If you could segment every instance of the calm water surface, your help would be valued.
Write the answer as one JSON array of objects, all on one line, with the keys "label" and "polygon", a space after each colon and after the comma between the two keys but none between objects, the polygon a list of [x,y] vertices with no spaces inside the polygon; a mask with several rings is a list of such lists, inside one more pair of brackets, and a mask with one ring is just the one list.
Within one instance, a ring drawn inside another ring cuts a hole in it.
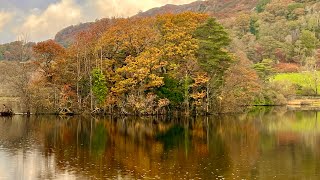
[{"label": "calm water surface", "polygon": [[75,117],[69,118],[40,116],[27,118],[18,115],[12,118],[0,118],[0,179],[18,180],[23,179],[159,179],[320,179],[320,113],[311,111],[296,112],[279,109],[272,111],[265,111],[244,115],[233,115],[207,118],[171,119],[161,118],[157,119],[147,118],[140,119],[128,118],[89,118]]}]

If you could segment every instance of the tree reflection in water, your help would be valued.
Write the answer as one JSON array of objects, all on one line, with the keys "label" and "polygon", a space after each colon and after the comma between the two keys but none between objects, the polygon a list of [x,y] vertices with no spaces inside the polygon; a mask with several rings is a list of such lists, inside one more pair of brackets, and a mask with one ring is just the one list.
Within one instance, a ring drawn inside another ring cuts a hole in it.
[{"label": "tree reflection in water", "polygon": [[319,159],[319,132],[317,124],[319,116],[316,112],[267,111],[261,114],[227,115],[216,117],[183,118],[170,120],[163,118],[114,118],[110,117],[100,118],[89,118],[79,117],[65,118],[40,116],[27,118],[16,116],[10,119],[0,119],[0,178],[22,179],[26,177],[55,179],[64,178],[96,178],[100,179],[111,178],[125,178],[129,179],[146,178],[177,179],[183,178],[192,179],[238,178],[249,179],[258,178],[262,179],[294,177],[301,178],[316,179],[320,177],[317,170],[320,166]]}]

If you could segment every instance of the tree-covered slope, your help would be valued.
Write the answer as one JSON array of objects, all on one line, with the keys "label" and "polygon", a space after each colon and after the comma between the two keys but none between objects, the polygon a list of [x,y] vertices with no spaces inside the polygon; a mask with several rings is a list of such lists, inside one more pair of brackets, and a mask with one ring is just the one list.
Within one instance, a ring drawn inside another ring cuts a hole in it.
[{"label": "tree-covered slope", "polygon": [[[132,17],[146,17],[155,16],[161,14],[171,13],[175,14],[184,12],[189,11],[196,12],[207,13],[216,17],[220,19],[230,18],[236,16],[240,12],[250,12],[255,8],[257,4],[257,0],[210,0],[206,1],[196,1],[188,4],[180,5],[174,5],[170,4],[160,7],[154,8],[144,12],[141,12]],[[106,18],[107,19],[102,19],[95,22],[84,23],[77,25],[73,25],[59,31],[54,39],[62,45],[66,46],[72,43],[75,39],[77,34],[86,31],[93,26],[98,26],[110,20]]]}]

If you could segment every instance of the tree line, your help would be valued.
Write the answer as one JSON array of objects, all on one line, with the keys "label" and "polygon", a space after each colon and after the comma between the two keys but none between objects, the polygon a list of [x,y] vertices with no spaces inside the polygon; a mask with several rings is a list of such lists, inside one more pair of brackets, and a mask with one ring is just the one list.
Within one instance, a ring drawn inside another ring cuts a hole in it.
[{"label": "tree line", "polygon": [[[127,18],[111,19],[102,23],[94,25],[87,31],[78,34],[75,42],[70,46],[65,48],[52,40],[37,43],[32,49],[36,60],[23,63],[24,71],[30,71],[28,80],[24,80],[21,86],[26,90],[24,94],[28,111],[43,112],[67,108],[77,112],[99,112],[138,115],[144,115],[165,114],[178,112],[188,114],[206,114],[221,111],[226,106],[225,99],[235,93],[234,98],[245,95],[247,99],[241,105],[247,105],[254,99],[251,93],[255,93],[259,90],[258,77],[248,61],[243,63],[234,53],[230,53],[229,47],[231,40],[224,27],[213,18],[201,13],[186,12],[179,14],[166,14],[155,17],[139,18]],[[252,83],[248,81],[244,84],[235,83],[233,76],[240,73],[252,77]],[[238,90],[232,90],[238,86]],[[238,64],[237,69],[234,64]]]}]

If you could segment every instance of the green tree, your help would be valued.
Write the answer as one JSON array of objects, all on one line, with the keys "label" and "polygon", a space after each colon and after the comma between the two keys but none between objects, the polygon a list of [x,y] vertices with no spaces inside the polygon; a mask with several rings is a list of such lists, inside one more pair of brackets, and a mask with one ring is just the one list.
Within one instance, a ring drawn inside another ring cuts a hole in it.
[{"label": "green tree", "polygon": [[223,26],[216,22],[216,19],[210,18],[207,22],[198,28],[195,32],[195,36],[199,41],[199,49],[197,55],[198,60],[200,65],[204,70],[210,74],[220,74],[221,79],[223,72],[227,69],[230,64],[231,59],[229,54],[226,48],[230,43],[230,39],[228,35]]},{"label": "green tree", "polygon": [[194,34],[199,41],[199,48],[197,54],[198,62],[203,70],[209,75],[210,79],[207,86],[207,96],[209,109],[211,104],[215,101],[215,98],[209,98],[212,97],[216,97],[223,83],[224,72],[228,69],[231,63],[231,58],[226,48],[230,43],[230,39],[228,35],[223,26],[218,23],[215,19],[209,18],[206,23],[198,27]]},{"label": "green tree", "polygon": [[256,36],[258,35],[258,27],[256,22],[258,21],[255,19],[251,18],[250,21],[250,26],[249,27],[250,33]]},{"label": "green tree", "polygon": [[183,88],[180,82],[172,77],[166,76],[164,78],[164,86],[163,86],[158,89],[157,90],[157,95],[161,98],[166,98],[170,100],[170,102],[171,106],[176,107],[177,107],[183,103],[184,99]]},{"label": "green tree", "polygon": [[100,69],[95,68],[92,72],[92,91],[97,100],[99,104],[102,104],[106,98],[107,94],[107,92],[106,79],[104,75],[101,71]]},{"label": "green tree", "polygon": [[254,65],[253,66],[253,67],[257,72],[260,78],[266,81],[271,76],[274,71],[273,66],[272,68],[273,64],[273,60],[271,59],[263,59],[265,60],[261,60],[263,61]]},{"label": "green tree", "polygon": [[314,50],[315,50],[319,43],[319,40],[316,38],[315,33],[312,32],[308,30],[303,30],[300,37],[301,43],[305,49],[306,50],[306,54],[307,56],[311,56],[313,51]]},{"label": "green tree", "polygon": [[256,11],[259,13],[264,11],[267,4],[271,2],[271,0],[259,0],[259,1],[256,7]]}]

